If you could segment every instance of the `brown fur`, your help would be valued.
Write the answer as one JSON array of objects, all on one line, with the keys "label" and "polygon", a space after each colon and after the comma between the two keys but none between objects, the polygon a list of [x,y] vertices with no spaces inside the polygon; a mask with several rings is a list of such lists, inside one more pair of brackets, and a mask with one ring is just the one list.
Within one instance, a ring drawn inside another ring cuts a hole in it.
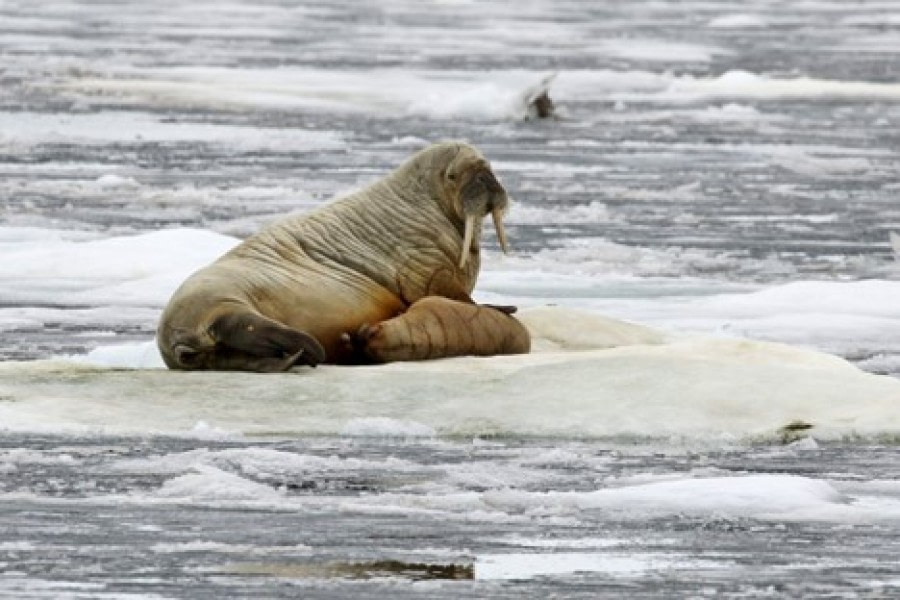
[{"label": "brown fur", "polygon": [[[441,143],[419,152],[390,174],[362,190],[307,215],[286,218],[265,228],[183,283],[164,310],[158,330],[158,345],[169,368],[270,371],[285,370],[296,364],[339,363],[392,360],[412,360],[464,354],[492,354],[527,350],[527,346],[505,344],[502,340],[528,334],[514,318],[496,311],[474,307],[470,297],[478,273],[481,220],[494,209],[504,209],[509,199],[478,150],[462,143]],[[423,353],[416,338],[394,337],[393,333],[406,315],[411,324],[446,318],[471,332],[482,330],[477,336],[465,336]],[[466,217],[476,216],[475,238],[463,267],[459,267]],[[374,327],[388,320],[377,343],[391,348],[389,356],[358,335],[364,325]],[[434,295],[456,303],[427,301],[420,309],[417,303]],[[458,304],[472,310],[472,315],[461,320],[456,317],[465,312]],[[422,321],[427,306],[431,316]]]},{"label": "brown fur", "polygon": [[363,326],[354,340],[371,360],[378,362],[431,359],[466,355],[485,356],[499,354],[516,354],[527,353],[530,348],[530,336],[524,326],[502,308],[461,302],[437,296],[430,296],[417,301],[402,315],[371,326]]}]

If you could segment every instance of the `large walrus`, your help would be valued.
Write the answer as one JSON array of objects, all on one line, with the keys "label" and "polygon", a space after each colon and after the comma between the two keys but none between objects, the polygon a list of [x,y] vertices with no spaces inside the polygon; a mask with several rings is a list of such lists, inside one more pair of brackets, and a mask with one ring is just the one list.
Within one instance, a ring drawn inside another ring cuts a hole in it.
[{"label": "large walrus", "polygon": [[480,268],[480,241],[483,217],[491,213],[501,248],[508,249],[502,220],[509,198],[481,153],[469,144],[439,143],[420,151],[394,171],[360,191],[306,215],[286,218],[271,224],[189,278],[178,288],[162,315],[156,339],[166,364],[174,369],[282,371],[301,364],[314,366],[321,362],[348,364],[427,359],[453,356],[528,353],[531,341],[525,327],[511,315],[515,308],[476,305],[470,297]]}]

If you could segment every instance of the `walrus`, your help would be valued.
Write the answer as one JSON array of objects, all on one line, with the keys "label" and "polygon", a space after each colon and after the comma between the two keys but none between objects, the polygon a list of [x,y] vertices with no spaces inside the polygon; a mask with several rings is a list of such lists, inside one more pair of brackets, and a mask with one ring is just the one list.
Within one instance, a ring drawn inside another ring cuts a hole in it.
[{"label": "walrus", "polygon": [[191,275],[176,291],[161,315],[156,338],[166,366],[173,369],[235,370],[276,372],[318,363],[363,364],[460,356],[528,353],[531,339],[525,327],[512,315],[516,307],[477,305],[471,297],[480,267],[480,245],[483,219],[490,213],[501,249],[509,249],[502,219],[510,200],[483,155],[473,146],[458,142],[443,142],[426,147],[377,182],[306,215],[286,217],[263,228],[210,265]]}]

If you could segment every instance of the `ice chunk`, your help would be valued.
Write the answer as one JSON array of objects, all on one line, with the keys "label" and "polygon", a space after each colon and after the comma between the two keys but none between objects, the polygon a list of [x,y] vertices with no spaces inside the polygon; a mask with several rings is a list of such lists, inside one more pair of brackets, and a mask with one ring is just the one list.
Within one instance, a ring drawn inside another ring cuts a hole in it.
[{"label": "ice chunk", "polygon": [[663,343],[665,337],[661,332],[649,328],[619,320],[604,317],[590,312],[546,306],[521,311],[519,318],[527,327],[532,336],[533,351],[566,350],[583,350],[609,348],[619,346]]},{"label": "ice chunk", "polygon": [[[0,404],[0,423],[8,430],[90,431],[187,434],[199,420],[242,434],[340,434],[359,425],[358,419],[389,419],[420,424],[442,435],[500,434],[598,438],[608,436],[723,438],[766,437],[779,440],[781,428],[797,420],[814,426],[808,433],[821,440],[853,435],[875,435],[900,432],[900,380],[864,373],[837,357],[778,344],[742,340],[695,338],[577,351],[549,351],[520,356],[455,359],[365,367],[323,367],[264,377],[241,373],[185,373],[160,370],[110,371],[59,360],[0,364],[0,395],[9,400]],[[624,327],[623,331],[644,335],[643,329]],[[602,329],[597,339],[609,344]]]}]

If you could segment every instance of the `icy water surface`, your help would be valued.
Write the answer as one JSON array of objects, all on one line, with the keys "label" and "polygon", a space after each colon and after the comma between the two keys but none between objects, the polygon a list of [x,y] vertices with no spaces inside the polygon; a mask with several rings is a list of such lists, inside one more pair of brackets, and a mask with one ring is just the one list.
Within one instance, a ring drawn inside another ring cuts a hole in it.
[{"label": "icy water surface", "polygon": [[[0,595],[12,598],[463,597],[888,597],[900,594],[896,449],[900,408],[900,266],[900,201],[900,6],[895,2],[403,2],[29,2],[0,2],[0,545]],[[130,369],[159,366],[151,343],[159,311],[182,278],[280,214],[308,210],[374,179],[432,140],[463,138],[482,148],[515,202],[507,224],[516,252],[501,258],[489,233],[477,298],[535,309],[554,304],[570,325],[535,317],[545,354],[529,362],[453,363],[435,368],[432,382],[405,370],[296,372],[297,380],[246,377],[230,386]],[[616,330],[621,348],[598,354],[612,334],[570,324],[577,311],[640,323],[650,330]],[[522,98],[551,75],[558,119],[530,121]],[[790,344],[793,348],[741,342],[738,338]]]},{"label": "icy water surface", "polygon": [[803,596],[851,594],[866,590],[889,596],[896,592],[896,529],[900,506],[895,496],[898,471],[893,447],[799,444],[782,448],[672,448],[565,441],[515,441],[311,439],[262,443],[120,438],[77,439],[8,436],[3,440],[4,490],[0,519],[8,540],[0,546],[7,563],[1,589],[11,597],[126,597],[154,592],[152,597],[459,597],[620,596]]}]

